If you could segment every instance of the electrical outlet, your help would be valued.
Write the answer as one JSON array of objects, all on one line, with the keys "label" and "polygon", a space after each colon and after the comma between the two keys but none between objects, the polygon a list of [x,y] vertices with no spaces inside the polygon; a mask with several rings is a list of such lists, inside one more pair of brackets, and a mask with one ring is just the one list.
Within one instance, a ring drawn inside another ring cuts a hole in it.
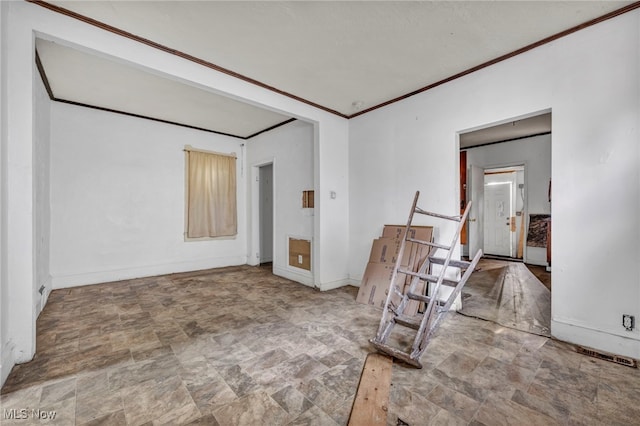
[{"label": "electrical outlet", "polygon": [[628,331],[632,331],[634,329],[635,325],[635,317],[632,315],[627,314],[623,314],[622,319],[622,324],[624,328]]},{"label": "electrical outlet", "polygon": [[303,263],[303,257],[302,255],[298,255],[298,263],[301,264]]}]

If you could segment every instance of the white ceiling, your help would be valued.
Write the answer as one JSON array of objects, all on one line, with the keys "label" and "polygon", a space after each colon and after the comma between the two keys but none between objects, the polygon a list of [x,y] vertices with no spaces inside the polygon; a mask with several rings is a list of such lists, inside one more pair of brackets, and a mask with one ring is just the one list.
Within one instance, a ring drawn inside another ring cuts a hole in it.
[{"label": "white ceiling", "polygon": [[529,136],[550,133],[552,129],[552,113],[545,113],[531,117],[522,119],[518,119],[501,124],[461,134],[460,137],[460,148],[465,148],[521,138]]},{"label": "white ceiling", "polygon": [[[321,107],[348,116],[410,93],[632,3],[628,1],[298,1],[291,2],[263,1],[47,1],[52,4],[180,51],[304,99]],[[131,103],[119,101],[115,93],[108,99],[113,87],[100,89],[100,80],[87,75],[79,82],[80,71],[71,72],[70,65],[60,64],[62,56],[74,57],[73,65],[87,69],[110,67],[105,60],[54,46],[43,46],[40,53],[55,96],[82,99],[84,103],[110,102],[113,109],[121,109]],[[174,81],[171,96],[181,96],[185,102],[197,98],[207,107],[219,111],[226,106],[206,95],[196,95],[193,88],[184,86],[184,96]],[[159,82],[141,86],[137,80],[138,90],[120,90],[130,97],[147,98],[150,90],[157,91]],[[124,80],[142,78],[140,71],[128,72],[119,64],[120,85]],[[270,122],[288,118],[265,111],[265,121]],[[156,114],[152,106],[137,102],[150,115]],[[242,130],[241,135],[252,134],[252,130]],[[172,108],[167,106],[164,112],[170,116]],[[208,128],[205,122],[197,125]]]},{"label": "white ceiling", "polygon": [[55,98],[148,117],[241,137],[247,137],[286,121],[289,117],[263,109],[176,81],[161,77],[127,65],[92,55],[48,41],[36,39],[36,48]]}]

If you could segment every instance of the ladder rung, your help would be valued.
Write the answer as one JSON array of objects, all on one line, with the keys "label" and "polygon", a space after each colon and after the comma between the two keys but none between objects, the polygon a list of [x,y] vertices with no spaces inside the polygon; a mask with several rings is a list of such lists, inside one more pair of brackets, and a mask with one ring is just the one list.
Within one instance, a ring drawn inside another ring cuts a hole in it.
[{"label": "ladder rung", "polygon": [[436,217],[453,221],[460,222],[460,216],[449,216],[431,212],[426,211],[418,207],[415,208],[415,213]]},{"label": "ladder rung", "polygon": [[369,341],[378,349],[378,350],[402,361],[417,368],[422,368],[422,364],[416,359],[411,358],[410,354],[391,347],[383,343],[373,339]]},{"label": "ladder rung", "polygon": [[435,247],[446,250],[450,250],[451,248],[452,247],[448,246],[442,244],[415,239],[411,238],[407,238],[406,241],[412,242],[416,243],[433,247]]},{"label": "ladder rung", "polygon": [[[449,266],[458,268],[463,269],[467,269],[471,264],[471,262],[464,261],[460,260],[455,260],[451,259],[449,263]],[[432,256],[428,256],[431,263],[436,264],[443,265],[446,259],[437,257]]]},{"label": "ladder rung", "polygon": [[[399,268],[397,272],[402,273],[412,276],[416,276],[420,278],[420,279],[424,281],[436,283],[439,277],[433,275],[427,274],[422,274],[412,271],[404,269]],[[451,286],[456,286],[460,281],[447,279],[443,279],[443,284]]]},{"label": "ladder rung", "polygon": [[396,317],[395,316],[394,320],[397,324],[410,328],[417,330],[419,329],[421,324],[421,320],[423,316],[421,315],[414,317],[409,317],[404,315],[400,315]]},{"label": "ladder rung", "polygon": [[[406,295],[409,299],[416,300],[426,303],[429,303],[432,297],[412,293],[408,292]],[[442,300],[435,300],[435,304],[439,307],[445,306],[446,302]]]},{"label": "ladder rung", "polygon": [[387,308],[389,312],[390,312],[397,316],[398,314],[398,313],[394,306],[390,303]]},{"label": "ladder rung", "polygon": [[427,303],[429,303],[431,299],[430,297],[422,295],[409,292],[407,292],[406,295],[409,299],[416,300]]}]

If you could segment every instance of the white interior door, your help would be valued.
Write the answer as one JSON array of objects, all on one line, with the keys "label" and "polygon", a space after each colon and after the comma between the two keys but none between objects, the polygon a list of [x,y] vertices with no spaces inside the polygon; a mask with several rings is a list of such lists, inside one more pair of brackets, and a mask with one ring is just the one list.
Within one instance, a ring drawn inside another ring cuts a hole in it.
[{"label": "white interior door", "polygon": [[469,257],[473,258],[479,249],[483,249],[484,239],[484,184],[484,170],[480,167],[471,165],[467,180],[468,198],[472,203],[468,218],[468,231]]},{"label": "white interior door", "polygon": [[484,195],[484,253],[489,254],[511,257],[513,253],[511,225],[513,184],[513,181],[494,181],[485,184]]}]

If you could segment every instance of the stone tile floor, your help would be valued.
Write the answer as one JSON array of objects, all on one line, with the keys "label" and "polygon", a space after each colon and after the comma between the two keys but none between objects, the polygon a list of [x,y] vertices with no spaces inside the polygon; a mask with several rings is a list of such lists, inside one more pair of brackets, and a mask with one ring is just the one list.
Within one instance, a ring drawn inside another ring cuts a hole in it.
[{"label": "stone tile floor", "polygon": [[[0,415],[2,424],[126,425],[337,425],[347,422],[365,356],[372,350],[367,340],[375,334],[381,312],[372,307],[355,303],[357,289],[349,287],[323,293],[275,276],[263,268],[239,267],[149,278],[54,291],[38,321],[37,354],[32,362],[15,367],[2,390]],[[640,424],[640,371],[577,354],[573,346],[453,313],[447,317],[423,357],[424,369],[418,370],[394,363],[388,421],[388,425],[516,425],[585,424],[619,425]],[[48,416],[55,412],[54,419],[38,419],[36,409]]]}]

